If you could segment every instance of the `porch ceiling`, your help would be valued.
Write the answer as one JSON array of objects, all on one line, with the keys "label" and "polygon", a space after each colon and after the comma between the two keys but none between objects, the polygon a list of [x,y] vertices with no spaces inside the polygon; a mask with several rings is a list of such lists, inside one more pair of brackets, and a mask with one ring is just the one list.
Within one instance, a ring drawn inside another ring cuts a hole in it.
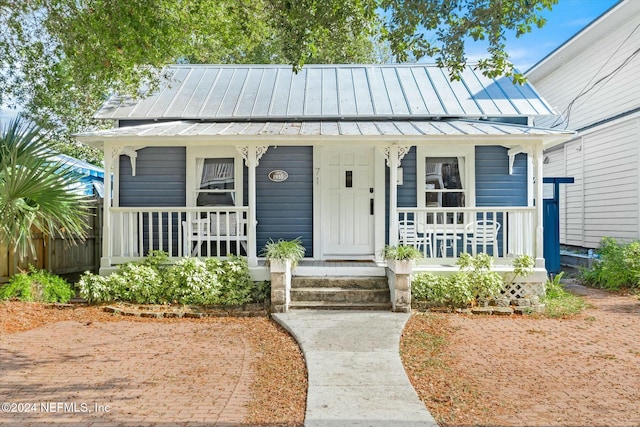
[{"label": "porch ceiling", "polygon": [[302,137],[360,137],[364,136],[399,137],[414,139],[427,136],[431,139],[461,137],[468,138],[503,137],[542,140],[549,146],[569,139],[575,132],[488,121],[468,120],[446,120],[440,121],[427,120],[423,121],[317,121],[275,122],[271,121],[257,122],[216,122],[182,121],[163,122],[82,133],[75,135],[81,142],[100,147],[103,140],[130,140],[134,138],[160,138],[183,139],[203,137],[266,137],[279,138],[294,137],[298,140]]}]

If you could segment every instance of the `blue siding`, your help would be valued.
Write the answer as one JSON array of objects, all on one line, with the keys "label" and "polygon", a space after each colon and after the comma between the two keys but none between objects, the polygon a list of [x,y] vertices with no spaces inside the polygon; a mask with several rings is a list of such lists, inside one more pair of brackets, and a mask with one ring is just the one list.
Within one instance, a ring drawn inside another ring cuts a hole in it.
[{"label": "blue siding", "polygon": [[[417,176],[416,147],[411,147],[410,151],[407,153],[401,162],[401,166],[403,170],[403,185],[398,186],[397,203],[397,207],[413,207],[417,206]],[[389,168],[385,166],[385,242],[388,243],[389,217],[389,207],[390,179]]]},{"label": "blue siding", "polygon": [[520,154],[516,156],[512,175],[509,175],[509,162],[506,148],[498,146],[480,146],[475,149],[476,161],[476,206],[527,206],[527,158],[525,154]]},{"label": "blue siding", "polygon": [[[138,151],[136,166],[136,176],[132,176],[131,163],[128,156],[120,156],[120,207],[181,207],[186,205],[186,149],[182,147],[148,147]],[[181,229],[180,222],[175,215],[172,221],[173,250],[177,252],[178,233]],[[147,244],[149,224],[145,216],[142,232],[145,244],[143,254],[147,254],[148,248]],[[162,242],[168,242],[168,219],[165,213],[162,218],[164,234]],[[154,215],[153,224],[154,231],[158,229],[158,217]]]},{"label": "blue siding", "polygon": [[148,147],[138,151],[136,166],[136,176],[131,175],[131,163],[128,156],[120,156],[120,206],[125,207],[186,206],[186,149],[182,147]]},{"label": "blue siding", "polygon": [[[262,250],[269,239],[277,240],[282,239],[288,240],[300,237],[306,250],[305,256],[309,257],[313,256],[313,147],[307,146],[294,147],[289,145],[288,146],[270,147],[260,160],[259,164],[256,170],[256,187],[257,241],[258,253]],[[287,180],[283,182],[273,182],[269,180],[268,173],[276,169],[285,170],[289,175]]]}]

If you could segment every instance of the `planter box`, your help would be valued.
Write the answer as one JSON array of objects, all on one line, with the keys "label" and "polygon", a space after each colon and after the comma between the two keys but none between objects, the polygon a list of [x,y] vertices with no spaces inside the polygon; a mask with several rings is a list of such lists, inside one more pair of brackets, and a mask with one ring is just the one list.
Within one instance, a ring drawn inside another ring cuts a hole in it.
[{"label": "planter box", "polygon": [[390,270],[397,274],[403,274],[408,275],[412,274],[414,262],[413,260],[387,260],[387,264]]},{"label": "planter box", "polygon": [[291,271],[291,264],[292,264],[290,260],[270,260],[269,262],[270,268],[270,272],[273,273],[286,273]]}]

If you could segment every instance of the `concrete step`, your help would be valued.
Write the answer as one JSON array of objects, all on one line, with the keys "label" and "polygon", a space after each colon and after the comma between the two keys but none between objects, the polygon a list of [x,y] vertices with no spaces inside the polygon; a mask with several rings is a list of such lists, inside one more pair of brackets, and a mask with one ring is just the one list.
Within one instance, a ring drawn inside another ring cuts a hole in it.
[{"label": "concrete step", "polygon": [[307,301],[331,302],[348,303],[386,303],[390,302],[390,294],[389,289],[364,289],[329,287],[324,288],[313,287],[309,288],[291,288],[291,300],[296,302]]},{"label": "concrete step", "polygon": [[337,302],[315,301],[291,301],[289,308],[293,310],[379,310],[388,311],[392,308],[391,303],[364,303],[342,302],[344,303]]},{"label": "concrete step", "polygon": [[331,288],[354,289],[388,289],[388,282],[386,277],[372,276],[368,277],[338,276],[292,276],[292,288]]}]

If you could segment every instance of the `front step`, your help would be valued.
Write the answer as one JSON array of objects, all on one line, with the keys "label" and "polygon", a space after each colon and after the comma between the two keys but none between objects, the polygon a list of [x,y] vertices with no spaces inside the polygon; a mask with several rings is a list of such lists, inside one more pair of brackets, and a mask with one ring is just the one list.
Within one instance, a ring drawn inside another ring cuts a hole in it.
[{"label": "front step", "polygon": [[292,281],[290,309],[328,309],[343,310],[347,309],[356,310],[391,310],[390,294],[386,277],[307,277],[293,276]]},{"label": "front step", "polygon": [[373,276],[369,277],[345,276],[292,276],[292,288],[328,288],[357,289],[389,289],[388,282],[386,277]]},{"label": "front step", "polygon": [[374,310],[389,311],[392,307],[391,303],[351,303],[353,302],[344,303],[313,301],[303,301],[297,302],[291,301],[289,308],[291,309],[306,310],[304,309],[323,310]]}]

